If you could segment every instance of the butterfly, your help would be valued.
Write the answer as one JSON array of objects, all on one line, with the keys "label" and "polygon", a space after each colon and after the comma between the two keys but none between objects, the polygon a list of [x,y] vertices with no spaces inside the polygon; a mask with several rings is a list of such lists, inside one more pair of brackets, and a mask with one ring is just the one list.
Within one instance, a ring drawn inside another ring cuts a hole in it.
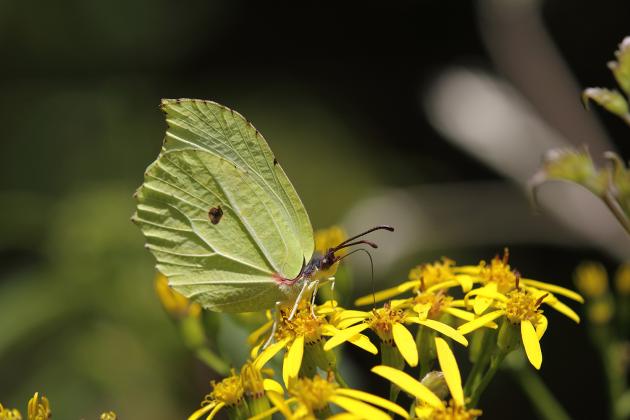
[{"label": "butterfly", "polygon": [[343,258],[336,254],[341,249],[360,244],[376,247],[375,243],[358,238],[375,230],[394,230],[388,226],[377,226],[349,239],[320,255],[314,252],[314,234],[309,217],[297,193],[263,137],[254,126],[238,113],[215,102],[193,99],[163,99],[161,105],[168,126],[160,155],[145,171],[144,182],[136,192],[137,208],[132,220],[139,226],[146,238],[146,246],[157,260],[157,269],[168,278],[170,287],[210,310],[232,312],[249,312],[271,308],[279,302],[296,303],[319,283],[317,273],[329,268]]}]

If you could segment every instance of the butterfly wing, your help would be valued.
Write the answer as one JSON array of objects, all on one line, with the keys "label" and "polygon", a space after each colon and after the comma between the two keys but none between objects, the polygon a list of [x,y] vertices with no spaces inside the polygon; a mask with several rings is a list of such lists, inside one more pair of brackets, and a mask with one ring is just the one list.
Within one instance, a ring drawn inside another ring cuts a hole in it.
[{"label": "butterfly wing", "polygon": [[309,261],[314,247],[312,228],[307,214],[296,192],[263,138],[254,127],[239,114],[214,102],[194,100],[163,100],[162,105],[169,126],[161,155],[146,171],[144,183],[137,192],[138,206],[134,219],[140,226],[147,239],[147,245],[158,261],[157,268],[169,278],[172,287],[210,309],[225,311],[253,311],[272,306],[275,302],[284,298],[274,279],[275,274],[291,279],[299,274],[304,260]]}]

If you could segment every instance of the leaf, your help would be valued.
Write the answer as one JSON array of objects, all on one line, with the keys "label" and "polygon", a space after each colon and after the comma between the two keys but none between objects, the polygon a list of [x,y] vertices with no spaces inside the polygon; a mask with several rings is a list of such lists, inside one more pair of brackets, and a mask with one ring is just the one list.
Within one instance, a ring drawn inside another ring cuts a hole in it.
[{"label": "leaf", "polygon": [[604,88],[588,88],[583,91],[582,96],[583,101],[586,107],[589,99],[592,100],[608,111],[622,118],[628,118],[628,104],[624,96],[618,90],[611,90]]},{"label": "leaf", "polygon": [[608,63],[608,66],[612,71],[619,85],[625,93],[626,95],[630,95],[630,37],[626,37],[619,45],[619,49],[615,53],[617,61],[612,61]]}]

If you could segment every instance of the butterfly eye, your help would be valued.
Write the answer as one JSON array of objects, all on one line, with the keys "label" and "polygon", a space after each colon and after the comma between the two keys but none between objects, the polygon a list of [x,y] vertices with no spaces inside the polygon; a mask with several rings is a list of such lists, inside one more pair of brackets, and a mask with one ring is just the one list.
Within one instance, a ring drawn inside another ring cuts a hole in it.
[{"label": "butterfly eye", "polygon": [[212,207],[208,212],[208,216],[211,222],[211,223],[215,225],[219,223],[223,215],[223,212],[220,205],[216,207]]}]

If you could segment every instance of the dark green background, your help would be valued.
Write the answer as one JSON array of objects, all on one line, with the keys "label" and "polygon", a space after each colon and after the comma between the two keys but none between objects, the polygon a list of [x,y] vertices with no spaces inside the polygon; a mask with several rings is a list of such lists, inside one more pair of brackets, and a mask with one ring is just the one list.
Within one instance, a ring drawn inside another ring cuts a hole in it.
[{"label": "dark green background", "polygon": [[[212,375],[190,356],[153,295],[153,260],[143,248],[141,235],[129,221],[134,205],[132,193],[142,180],[143,169],[157,156],[165,126],[158,104],[161,97],[195,97],[219,101],[243,113],[265,135],[303,199],[316,228],[339,222],[356,202],[384,189],[436,183],[501,180],[500,176],[442,139],[430,126],[418,98],[445,67],[455,64],[494,71],[480,37],[476,2],[459,1],[325,2],[165,1],[80,0],[56,2],[0,1],[0,370],[0,402],[23,409],[34,390],[49,396],[56,419],[95,418],[102,411],[114,409],[125,419],[180,419],[193,411],[206,392]],[[629,3],[622,1],[587,2],[550,0],[541,5],[546,25],[581,86],[613,84],[605,65],[619,41],[628,33]],[[543,347],[545,362],[541,375],[575,418],[598,418],[606,409],[601,369],[582,328],[558,316],[552,316]],[[533,277],[570,286],[573,267],[584,258],[601,259],[613,269],[617,262],[591,248],[560,248],[531,243],[511,247],[515,266]],[[528,402],[507,375],[499,375],[482,401],[485,418],[532,418]],[[426,238],[428,253],[407,258],[377,281],[378,288],[404,279],[409,267],[440,255],[452,255],[465,264],[491,257],[502,248],[467,244],[449,249],[431,248],[431,238]],[[600,114],[611,136],[627,151],[628,129],[612,117]],[[242,337],[223,333],[223,339],[237,343]],[[449,221],[437,217],[434,223],[448,225]],[[366,358],[364,371],[376,361]],[[362,354],[350,353],[349,358],[364,358]]]}]

